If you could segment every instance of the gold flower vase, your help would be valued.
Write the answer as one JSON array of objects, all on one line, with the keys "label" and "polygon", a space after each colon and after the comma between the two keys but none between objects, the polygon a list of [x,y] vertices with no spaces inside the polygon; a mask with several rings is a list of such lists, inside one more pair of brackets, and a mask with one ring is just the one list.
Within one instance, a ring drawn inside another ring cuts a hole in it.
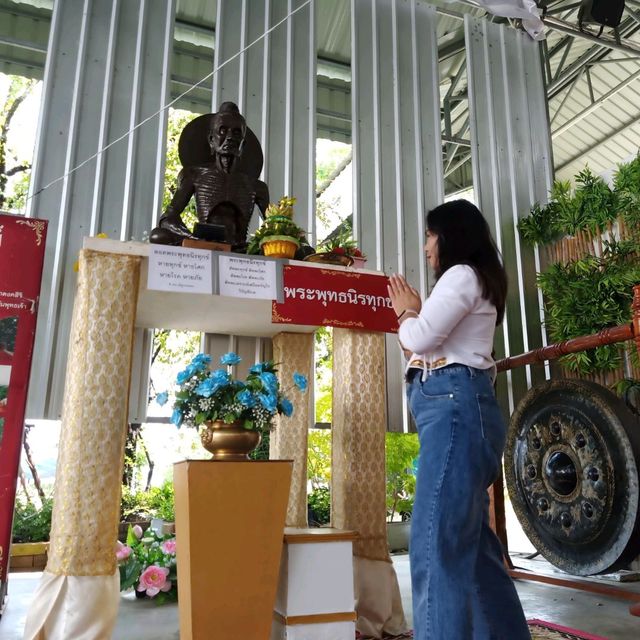
[{"label": "gold flower vase", "polygon": [[249,460],[249,453],[255,449],[261,442],[261,432],[245,429],[239,421],[229,424],[219,421],[205,422],[200,428],[199,434],[203,445],[206,450],[212,453],[212,459],[226,461],[236,461]]},{"label": "gold flower vase", "polygon": [[265,256],[277,258],[285,258],[292,259],[294,256],[300,244],[295,238],[288,236],[267,236],[260,241],[260,246]]}]

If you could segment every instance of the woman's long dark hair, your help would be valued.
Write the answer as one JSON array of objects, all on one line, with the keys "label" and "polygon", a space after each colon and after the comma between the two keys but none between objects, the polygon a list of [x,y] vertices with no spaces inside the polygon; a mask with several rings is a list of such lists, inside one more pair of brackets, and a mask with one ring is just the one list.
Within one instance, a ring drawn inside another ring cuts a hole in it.
[{"label": "woman's long dark hair", "polygon": [[492,237],[488,224],[477,207],[468,201],[460,199],[442,204],[427,213],[427,229],[437,235],[438,263],[436,270],[436,278],[440,277],[451,267],[458,264],[470,265],[476,273],[481,285],[483,298],[488,300],[497,308],[497,324],[501,323],[504,315],[507,286],[507,277],[500,254]]}]

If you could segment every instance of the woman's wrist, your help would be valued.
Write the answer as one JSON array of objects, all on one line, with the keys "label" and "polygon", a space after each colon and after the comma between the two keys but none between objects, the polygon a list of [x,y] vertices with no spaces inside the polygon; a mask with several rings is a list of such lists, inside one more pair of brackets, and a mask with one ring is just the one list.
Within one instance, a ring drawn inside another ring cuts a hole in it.
[{"label": "woman's wrist", "polygon": [[407,308],[397,315],[397,319],[399,322],[404,319],[408,317],[416,317],[418,316],[418,312],[413,309]]}]

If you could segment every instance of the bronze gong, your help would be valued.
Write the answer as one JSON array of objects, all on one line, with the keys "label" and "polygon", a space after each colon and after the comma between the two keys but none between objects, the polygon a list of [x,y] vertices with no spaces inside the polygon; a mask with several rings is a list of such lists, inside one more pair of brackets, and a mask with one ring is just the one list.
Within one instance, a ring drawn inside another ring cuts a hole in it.
[{"label": "bronze gong", "polygon": [[505,457],[506,482],[515,512],[525,532],[537,550],[550,562],[564,571],[576,575],[588,575],[613,571],[626,565],[640,553],[639,469],[640,465],[640,422],[617,396],[600,385],[586,381],[558,379],[531,389],[519,404],[510,421]]}]

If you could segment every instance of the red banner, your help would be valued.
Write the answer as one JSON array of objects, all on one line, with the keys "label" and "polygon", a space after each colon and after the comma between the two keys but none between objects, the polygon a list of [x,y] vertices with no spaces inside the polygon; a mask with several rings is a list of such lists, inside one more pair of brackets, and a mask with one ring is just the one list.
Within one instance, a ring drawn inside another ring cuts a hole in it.
[{"label": "red banner", "polygon": [[6,586],[8,562],[16,487],[22,442],[25,409],[36,325],[36,318],[44,257],[47,221],[0,214],[0,610],[3,603]]},{"label": "red banner", "polygon": [[275,323],[326,326],[395,333],[399,329],[387,290],[388,278],[383,275],[362,273],[355,271],[285,265],[283,269],[284,302],[280,303],[274,301],[272,305],[272,321]]}]

